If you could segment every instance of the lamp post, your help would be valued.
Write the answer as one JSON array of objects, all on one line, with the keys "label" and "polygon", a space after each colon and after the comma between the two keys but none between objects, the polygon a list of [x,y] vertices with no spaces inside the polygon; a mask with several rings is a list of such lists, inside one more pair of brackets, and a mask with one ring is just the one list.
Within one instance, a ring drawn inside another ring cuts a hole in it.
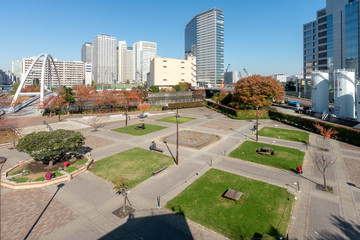
[{"label": "lamp post", "polygon": [[258,143],[258,110],[259,106],[257,104],[256,106],[256,140]]},{"label": "lamp post", "polygon": [[177,166],[179,162],[178,155],[178,120],[180,116],[178,113],[178,109],[177,109],[175,117],[176,117],[177,122],[177,126],[176,139],[176,164]]}]

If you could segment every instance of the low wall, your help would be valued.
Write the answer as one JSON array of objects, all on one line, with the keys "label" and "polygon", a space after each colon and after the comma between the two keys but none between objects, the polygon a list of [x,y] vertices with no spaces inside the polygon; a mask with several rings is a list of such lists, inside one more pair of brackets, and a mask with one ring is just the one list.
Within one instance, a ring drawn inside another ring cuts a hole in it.
[{"label": "low wall", "polygon": [[[62,176],[54,178],[50,180],[46,180],[37,182],[33,182],[17,183],[6,179],[2,179],[0,183],[1,187],[4,187],[12,189],[25,189],[38,188],[61,183],[68,181],[70,181],[72,178],[77,176],[83,173],[88,170],[88,169],[93,162],[93,159],[88,156],[84,156],[89,160],[85,163],[86,164],[75,171],[71,173],[67,173]],[[7,176],[7,173],[19,165],[20,164],[18,164],[13,167],[7,170],[3,173],[3,175]]]},{"label": "low wall", "polygon": [[148,102],[152,105],[162,105],[164,106],[169,104],[169,103],[190,102],[199,101],[203,101],[204,97],[205,96],[201,93],[203,92],[195,91],[188,91],[184,92],[148,92]]}]

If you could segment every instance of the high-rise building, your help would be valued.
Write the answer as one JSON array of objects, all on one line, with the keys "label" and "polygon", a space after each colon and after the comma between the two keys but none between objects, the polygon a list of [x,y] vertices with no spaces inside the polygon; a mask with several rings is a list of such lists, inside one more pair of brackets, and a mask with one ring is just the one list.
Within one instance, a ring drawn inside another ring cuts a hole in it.
[{"label": "high-rise building", "polygon": [[118,46],[118,81],[124,83],[133,83],[134,81],[134,72],[133,74],[134,69],[133,64],[134,64],[133,59],[134,58],[133,53],[133,47],[129,47],[126,45],[126,41],[119,41]]},{"label": "high-rise building", "polygon": [[107,84],[117,82],[117,42],[116,38],[108,35],[99,35],[95,37],[93,45],[93,79],[96,83]]},{"label": "high-rise building", "polygon": [[12,72],[15,76],[16,77],[16,81],[20,81],[22,70],[22,62],[18,60],[14,61],[12,61]]},{"label": "high-rise building", "polygon": [[133,80],[134,78],[136,83],[143,83],[147,81],[147,76],[150,71],[150,59],[156,56],[156,43],[154,42],[140,41],[133,44]]},{"label": "high-rise building", "polygon": [[224,72],[224,18],[223,11],[215,8],[196,15],[186,26],[185,29],[185,56],[192,55],[196,57],[197,63],[197,82],[208,82],[212,85],[220,84],[222,80]]},{"label": "high-rise building", "polygon": [[82,45],[81,54],[81,61],[85,63],[86,62],[92,63],[93,59],[93,46],[91,42],[86,42]]},{"label": "high-rise building", "polygon": [[[81,61],[73,61],[67,62],[59,61],[54,57],[54,61],[60,82],[61,86],[71,87],[75,85],[79,85],[84,84],[84,77],[85,79],[84,70],[84,63]],[[24,76],[26,72],[31,65],[36,59],[36,57],[32,57],[30,58],[23,58],[22,62],[23,64],[22,69],[22,73]],[[33,71],[27,78],[25,84],[30,85],[34,83],[34,79],[41,79],[41,71]],[[46,65],[45,70],[45,86],[49,86],[49,82],[48,80],[51,73],[52,77],[52,81],[57,85],[57,79],[54,74],[55,69],[52,68],[52,72],[48,72],[48,65]],[[38,61],[34,66],[37,70],[42,68],[42,62]]]},{"label": "high-rise building", "polygon": [[311,71],[320,70],[328,70],[332,72],[336,69],[341,69],[354,70],[357,78],[359,78],[359,71],[360,67],[359,54],[360,49],[359,34],[360,33],[359,0],[326,0],[326,8],[317,11],[317,19],[314,21],[303,25],[304,37],[304,68],[306,77],[310,77]]}]

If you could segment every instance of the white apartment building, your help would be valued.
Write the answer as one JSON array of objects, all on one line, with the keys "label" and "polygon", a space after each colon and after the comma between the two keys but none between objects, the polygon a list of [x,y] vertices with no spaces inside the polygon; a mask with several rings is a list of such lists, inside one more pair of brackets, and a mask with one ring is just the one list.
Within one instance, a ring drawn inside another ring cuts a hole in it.
[{"label": "white apartment building", "polygon": [[144,83],[147,79],[147,75],[150,71],[150,64],[151,58],[155,57],[156,55],[156,43],[154,42],[140,41],[133,44],[133,68],[134,66],[133,75],[133,79],[135,79],[135,82],[140,83]]},{"label": "white apartment building", "polygon": [[[68,62],[58,61],[54,57],[54,61],[60,81],[61,86],[71,87],[75,85],[79,85],[84,84],[84,63],[80,61],[74,61]],[[34,84],[33,83],[34,78],[41,79],[41,74],[42,62],[38,61],[35,65],[33,69],[38,69],[41,71],[33,71],[29,75],[25,84],[28,85]],[[36,59],[36,57],[29,58],[23,58],[22,75],[25,75],[26,72],[31,65]],[[49,87],[49,81],[48,81],[50,73],[46,64],[45,73],[45,86]],[[52,68],[52,73],[53,86],[57,86],[57,80],[55,77],[54,69]]]},{"label": "white apartment building", "polygon": [[188,56],[186,60],[179,59],[167,58],[156,57],[152,58],[150,66],[150,82],[147,83],[149,87],[153,85],[161,87],[170,87],[176,85],[180,82],[187,82],[191,84],[191,86],[196,86],[196,57],[192,56]]},{"label": "white apartment building", "polygon": [[93,47],[93,80],[97,83],[104,84],[108,84],[112,83],[117,82],[117,42],[116,37],[112,37],[108,35],[99,35],[95,37]]},{"label": "white apartment building", "polygon": [[126,41],[119,41],[118,46],[118,82],[127,83],[127,82],[132,83],[134,82],[134,71],[133,58],[134,60],[133,51],[133,47],[129,47],[126,45]]},{"label": "white apartment building", "polygon": [[85,62],[89,62],[92,63],[93,59],[93,46],[91,42],[86,42],[82,45],[81,54],[81,61],[85,63]]},{"label": "white apartment building", "polygon": [[92,63],[90,62],[85,62],[84,65],[84,69],[85,67],[84,72],[85,70],[84,75],[85,75],[84,77],[84,81],[85,85],[91,85],[92,83]]}]

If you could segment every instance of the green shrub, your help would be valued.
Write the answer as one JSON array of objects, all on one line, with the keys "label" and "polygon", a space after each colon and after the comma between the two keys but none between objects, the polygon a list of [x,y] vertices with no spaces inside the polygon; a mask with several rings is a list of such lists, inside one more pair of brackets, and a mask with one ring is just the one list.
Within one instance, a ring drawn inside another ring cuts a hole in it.
[{"label": "green shrub", "polygon": [[38,178],[37,178],[33,180],[34,182],[43,181],[45,180],[45,177],[40,177]]},{"label": "green shrub", "polygon": [[197,101],[193,102],[189,102],[173,103],[169,103],[168,106],[169,109],[186,108],[201,107],[205,106],[205,101]]},{"label": "green shrub", "polygon": [[18,183],[23,183],[28,181],[28,178],[24,177],[15,177],[8,180]]},{"label": "green shrub", "polygon": [[153,86],[149,87],[149,91],[152,92],[159,92],[159,87],[157,86],[151,85]]},{"label": "green shrub", "polygon": [[347,127],[332,124],[312,119],[304,118],[297,116],[286,114],[271,110],[269,113],[269,117],[274,120],[296,127],[305,130],[319,134],[319,130],[315,126],[316,123],[322,126],[326,129],[331,128],[339,133],[336,134],[336,139],[340,141],[360,147],[360,131]]}]

